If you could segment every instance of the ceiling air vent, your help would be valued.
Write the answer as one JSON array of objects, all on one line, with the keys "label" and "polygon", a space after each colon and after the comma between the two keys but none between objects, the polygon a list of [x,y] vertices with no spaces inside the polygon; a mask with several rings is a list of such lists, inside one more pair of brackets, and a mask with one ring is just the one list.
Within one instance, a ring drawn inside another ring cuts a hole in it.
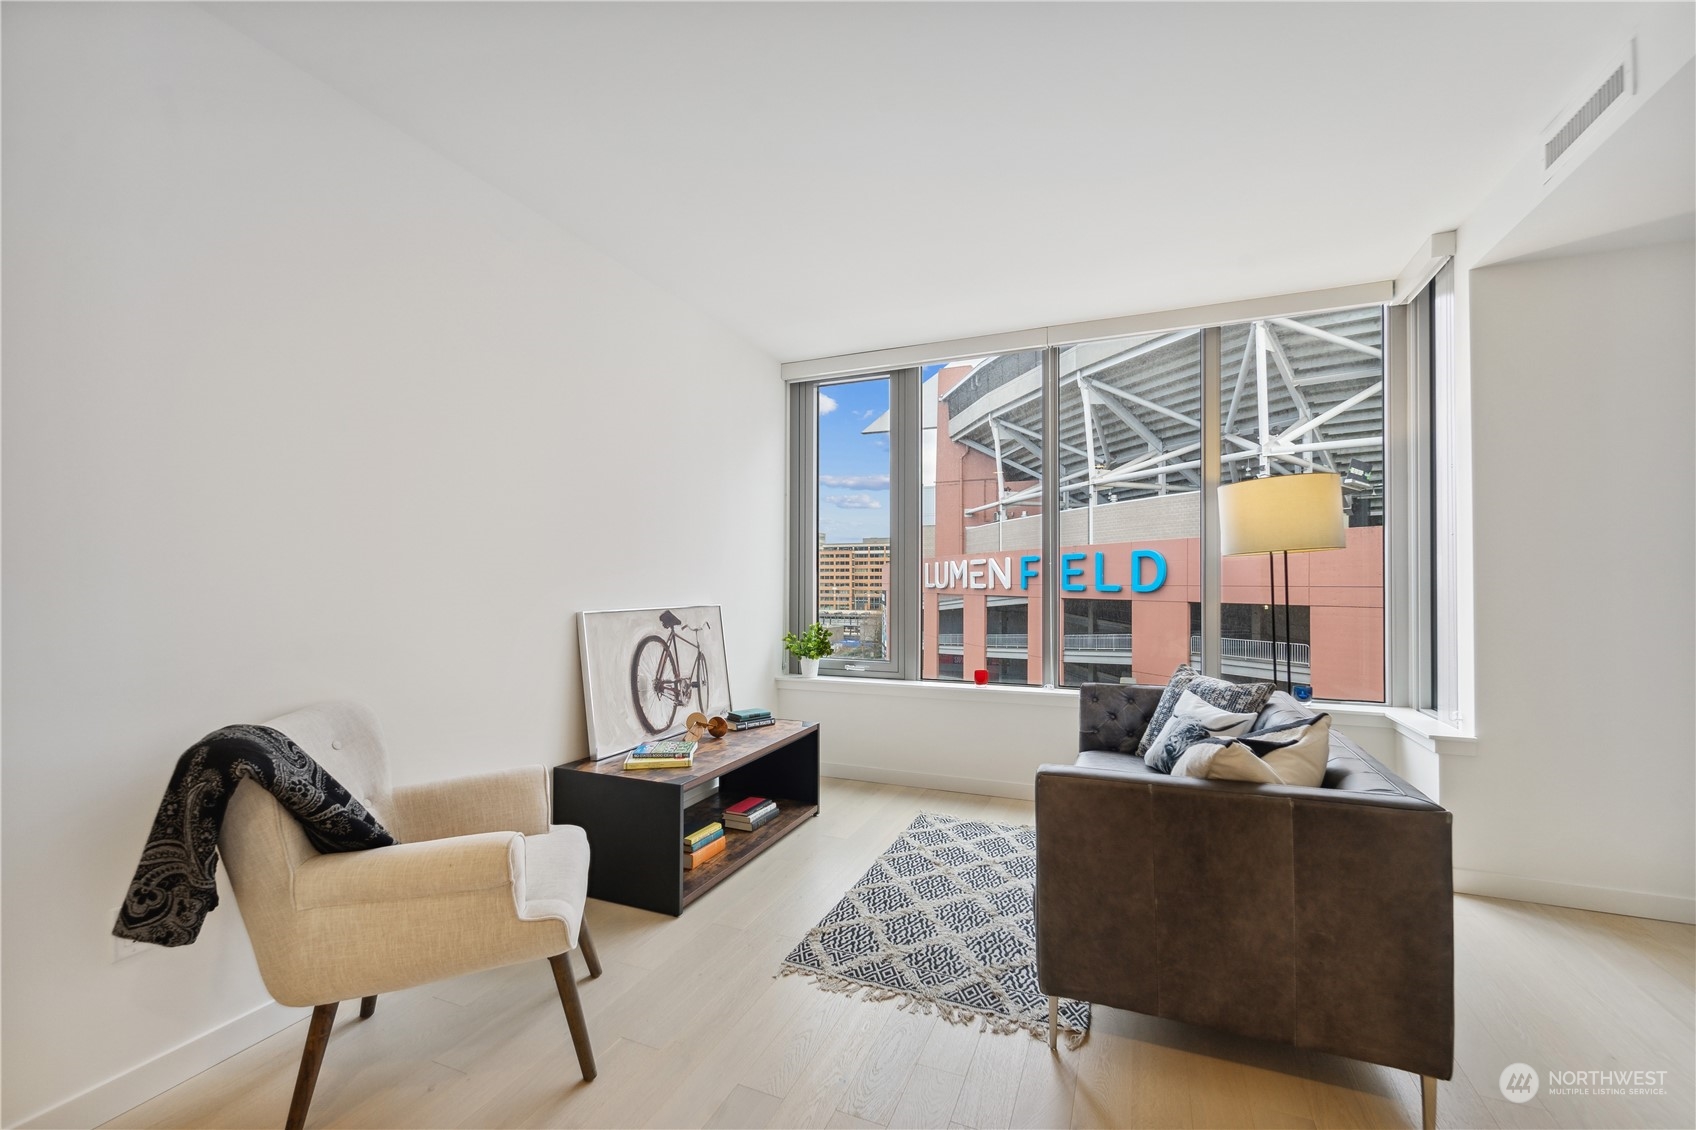
[{"label": "ceiling air vent", "polygon": [[1551,132],[1545,135],[1543,147],[1545,179],[1549,179],[1578,142],[1606,112],[1627,97],[1634,90],[1633,42],[1614,62],[1606,77],[1584,101],[1557,118]]}]

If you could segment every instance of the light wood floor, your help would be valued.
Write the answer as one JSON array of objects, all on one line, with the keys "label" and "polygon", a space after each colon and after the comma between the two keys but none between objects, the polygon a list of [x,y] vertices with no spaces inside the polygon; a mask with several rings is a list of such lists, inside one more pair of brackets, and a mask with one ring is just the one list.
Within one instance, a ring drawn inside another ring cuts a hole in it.
[{"label": "light wood floor", "polygon": [[[539,961],[383,997],[372,1021],[344,1006],[329,1046],[309,1123],[313,1127],[871,1127],[1218,1127],[1418,1126],[1418,1080],[1400,1071],[1274,1046],[1099,1007],[1086,1045],[1057,1055],[1027,1035],[998,1036],[818,990],[799,977],[773,977],[779,961],[919,810],[1023,823],[1033,818],[1027,803],[848,781],[826,781],[822,814],[676,919],[595,901],[588,910],[606,973],[580,986],[601,1072],[594,1084],[581,1084],[549,968]],[[1696,1126],[1693,1104],[1693,930],[1684,926],[1505,901],[1457,898],[1457,1068],[1438,1094],[1443,1126]],[[304,1035],[304,1020],[110,1122],[115,1127],[274,1127],[285,1114]],[[1642,1069],[1668,1072],[1665,1096],[1573,1096],[1542,1094],[1526,1105],[1508,1103],[1496,1088],[1500,1070],[1518,1060],[1545,1070]]]}]

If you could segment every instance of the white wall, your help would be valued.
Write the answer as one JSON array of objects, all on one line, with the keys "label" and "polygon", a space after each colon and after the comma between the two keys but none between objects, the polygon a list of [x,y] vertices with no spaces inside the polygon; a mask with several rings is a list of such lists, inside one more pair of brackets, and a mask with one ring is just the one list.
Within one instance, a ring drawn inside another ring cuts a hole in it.
[{"label": "white wall", "polygon": [[776,697],[779,714],[820,722],[820,765],[826,775],[1029,800],[1034,794],[1034,773],[1045,762],[1069,762],[1076,749],[1078,704],[1076,693],[1031,687],[896,683],[881,680],[780,678]]},{"label": "white wall", "polygon": [[1490,267],[1471,271],[1471,345],[1478,754],[1444,760],[1441,800],[1454,811],[1456,876],[1466,889],[1689,920],[1696,908],[1696,847],[1691,798],[1696,787],[1692,567],[1696,554],[1692,420],[1696,410],[1696,285],[1692,243],[1680,243]]},{"label": "white wall", "polygon": [[[579,609],[707,600],[724,603],[735,692],[743,702],[770,696],[784,552],[777,524],[732,519],[783,512],[782,394],[772,359],[299,72],[196,6],[7,5],[4,14],[4,1105],[7,1125],[51,1109],[53,1125],[100,1120],[283,1022],[261,987],[233,900],[213,914],[199,943],[110,965],[110,924],[176,755],[206,731],[331,696],[361,699],[380,714],[401,781],[581,756],[584,746],[573,616]],[[187,1042],[187,1051],[124,1074]],[[118,1075],[79,1103],[57,1105]]]}]

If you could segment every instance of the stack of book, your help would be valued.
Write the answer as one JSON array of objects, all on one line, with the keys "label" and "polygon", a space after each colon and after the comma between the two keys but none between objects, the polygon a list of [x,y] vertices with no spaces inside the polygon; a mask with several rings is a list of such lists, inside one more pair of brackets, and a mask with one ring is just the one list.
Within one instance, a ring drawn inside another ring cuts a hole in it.
[{"label": "stack of book", "polygon": [[717,822],[711,822],[687,834],[684,838],[685,865],[687,869],[693,869],[705,863],[723,852],[726,846],[724,826]]},{"label": "stack of book", "polygon": [[645,742],[628,753],[622,767],[626,771],[667,768],[693,768],[693,756],[698,743],[692,740],[664,740]]},{"label": "stack of book", "polygon": [[779,813],[775,803],[769,799],[758,797],[748,797],[724,809],[723,820],[724,826],[731,829],[743,831],[753,831],[773,819]]},{"label": "stack of book", "polygon": [[762,708],[748,708],[729,712],[726,716],[732,730],[739,731],[773,725],[775,720],[770,711]]}]

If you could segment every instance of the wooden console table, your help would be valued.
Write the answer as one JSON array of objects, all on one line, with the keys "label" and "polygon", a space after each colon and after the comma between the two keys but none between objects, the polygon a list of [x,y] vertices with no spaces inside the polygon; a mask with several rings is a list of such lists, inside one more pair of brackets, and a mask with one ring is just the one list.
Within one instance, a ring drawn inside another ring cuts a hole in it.
[{"label": "wooden console table", "polygon": [[[622,755],[554,767],[553,822],[584,827],[591,850],[588,896],[674,915],[820,811],[818,724],[780,719],[775,724],[700,743],[691,768],[624,771]],[[682,843],[685,831],[722,817],[723,806],[754,794],[771,799],[778,805],[778,815],[753,833],[726,829],[726,850],[699,868],[685,870]],[[719,792],[686,809],[682,801],[687,790],[718,777]]]}]

